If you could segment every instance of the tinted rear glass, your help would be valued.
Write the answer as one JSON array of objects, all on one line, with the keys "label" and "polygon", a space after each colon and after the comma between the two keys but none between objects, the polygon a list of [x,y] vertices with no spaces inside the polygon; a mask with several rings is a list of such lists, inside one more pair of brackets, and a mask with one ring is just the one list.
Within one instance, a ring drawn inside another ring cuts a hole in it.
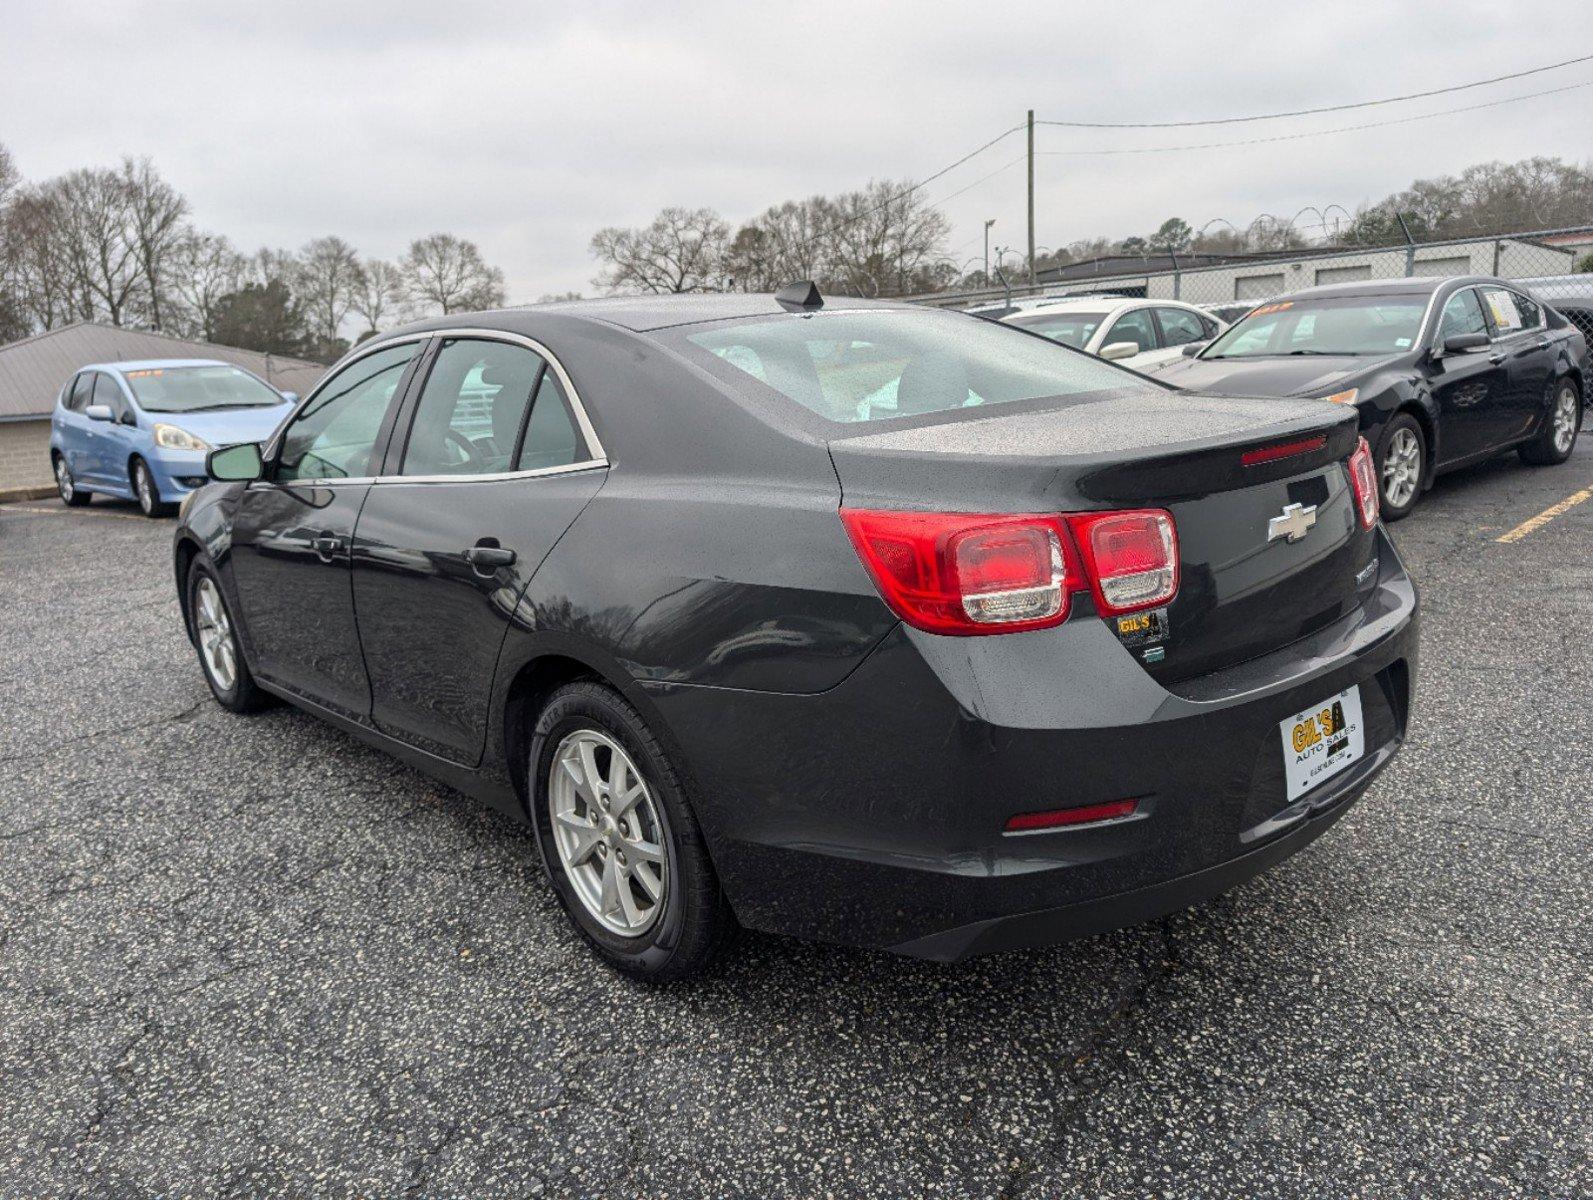
[{"label": "tinted rear glass", "polygon": [[1051,397],[1117,390],[1140,382],[1139,378],[1101,361],[997,323],[929,310],[877,312],[846,311],[796,315],[716,325],[687,334],[675,343],[691,357],[702,356],[735,369],[743,379],[757,382],[828,420],[843,423],[865,422]]}]

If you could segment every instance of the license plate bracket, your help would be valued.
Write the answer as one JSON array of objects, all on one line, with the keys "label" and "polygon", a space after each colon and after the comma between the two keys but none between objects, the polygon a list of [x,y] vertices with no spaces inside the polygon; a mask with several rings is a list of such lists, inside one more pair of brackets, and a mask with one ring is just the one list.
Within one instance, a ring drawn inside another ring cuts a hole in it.
[{"label": "license plate bracket", "polygon": [[1352,686],[1282,721],[1279,726],[1284,758],[1287,801],[1291,803],[1349,767],[1365,755],[1365,726],[1358,684]]}]

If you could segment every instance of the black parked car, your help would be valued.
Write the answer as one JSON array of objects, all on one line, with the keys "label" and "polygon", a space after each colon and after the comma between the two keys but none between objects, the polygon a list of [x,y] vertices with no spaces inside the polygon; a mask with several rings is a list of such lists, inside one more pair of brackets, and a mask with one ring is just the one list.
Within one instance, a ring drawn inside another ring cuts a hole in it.
[{"label": "black parked car", "polygon": [[1581,423],[1586,390],[1587,342],[1577,327],[1515,285],[1488,276],[1356,282],[1308,289],[1265,303],[1202,349],[1161,369],[1156,378],[1179,387],[1226,394],[1326,398],[1357,407],[1362,431],[1375,453],[1385,520],[1408,514],[1437,473],[1483,460],[1515,447],[1528,464],[1555,464],[1569,458]]},{"label": "black parked car", "polygon": [[610,962],[643,976],[668,979],[700,967],[735,924],[946,959],[1071,936],[1148,918],[1221,891],[1301,848],[1334,822],[1401,745],[1416,655],[1416,595],[1378,522],[1370,458],[1350,411],[1323,403],[1191,398],[1021,330],[954,313],[878,303],[830,303],[804,287],[769,295],[622,299],[443,318],[362,345],[336,367],[269,443],[213,451],[211,484],[184,505],[174,562],[189,631],[217,700],[240,712],[279,696],[534,825],[549,878],[575,925]]}]

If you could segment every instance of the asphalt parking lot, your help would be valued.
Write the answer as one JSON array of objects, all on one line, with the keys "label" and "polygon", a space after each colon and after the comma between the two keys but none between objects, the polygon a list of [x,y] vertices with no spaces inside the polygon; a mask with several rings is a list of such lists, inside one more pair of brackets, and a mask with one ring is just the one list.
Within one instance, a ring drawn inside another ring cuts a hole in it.
[{"label": "asphalt parking lot", "polygon": [[0,507],[0,1193],[6,1196],[367,1195],[1219,1197],[1586,1197],[1593,1188],[1593,814],[1593,500],[1501,543],[1501,535],[1593,483],[1593,440],[1564,467],[1529,470],[1512,458],[1447,478],[1394,534],[1425,599],[1423,653],[1411,743],[1354,812],[1308,851],[1216,902],[1148,927],[951,968],[752,935],[713,980],[659,992],[630,985],[596,967],[557,912],[527,833],[292,709],[234,718],[212,703],[181,630],[168,561],[171,527],[104,500],[72,512],[49,500]]}]

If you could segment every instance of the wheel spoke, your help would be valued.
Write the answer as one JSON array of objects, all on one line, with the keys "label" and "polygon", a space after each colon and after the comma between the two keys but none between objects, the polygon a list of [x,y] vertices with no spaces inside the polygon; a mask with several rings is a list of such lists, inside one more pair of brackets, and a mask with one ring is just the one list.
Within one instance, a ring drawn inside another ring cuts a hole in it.
[{"label": "wheel spoke", "polygon": [[640,926],[643,921],[643,914],[637,904],[629,879],[629,871],[623,867],[616,867],[616,888],[620,907],[627,924],[633,927]]},{"label": "wheel spoke", "polygon": [[664,860],[662,847],[658,844],[639,840],[625,842],[626,853],[639,862],[647,863],[662,864]]},{"label": "wheel spoke", "polygon": [[579,746],[579,757],[581,768],[587,787],[588,802],[595,807],[601,790],[602,775],[597,766],[595,753],[596,745],[589,741],[582,741]]},{"label": "wheel spoke", "polygon": [[660,899],[662,892],[662,880],[651,864],[642,861],[631,868],[631,875],[652,901],[656,902]]},{"label": "wheel spoke", "polygon": [[611,854],[604,862],[602,870],[602,878],[599,902],[599,911],[606,916],[613,916],[618,908],[620,885],[616,860]]},{"label": "wheel spoke", "polygon": [[562,827],[570,831],[574,839],[574,843],[568,854],[568,860],[572,866],[578,866],[587,861],[596,847],[603,839],[602,830],[594,824],[582,821],[570,814],[560,813],[555,818]]},{"label": "wheel spoke", "polygon": [[561,761],[561,765],[570,778],[579,796],[585,803],[589,811],[595,811],[597,807],[596,793],[584,771],[581,758],[572,752],[566,754]]}]

